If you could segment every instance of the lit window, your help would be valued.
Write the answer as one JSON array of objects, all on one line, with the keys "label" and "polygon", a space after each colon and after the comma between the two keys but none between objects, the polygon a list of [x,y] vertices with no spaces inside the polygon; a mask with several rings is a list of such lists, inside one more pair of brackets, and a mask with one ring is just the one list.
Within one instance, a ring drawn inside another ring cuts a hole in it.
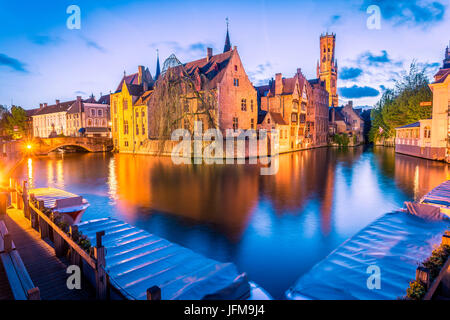
[{"label": "lit window", "polygon": [[241,111],[245,111],[247,110],[246,103],[246,99],[242,99],[241,102]]},{"label": "lit window", "polygon": [[237,131],[239,127],[238,124],[238,119],[237,117],[233,117],[233,130],[236,131]]}]

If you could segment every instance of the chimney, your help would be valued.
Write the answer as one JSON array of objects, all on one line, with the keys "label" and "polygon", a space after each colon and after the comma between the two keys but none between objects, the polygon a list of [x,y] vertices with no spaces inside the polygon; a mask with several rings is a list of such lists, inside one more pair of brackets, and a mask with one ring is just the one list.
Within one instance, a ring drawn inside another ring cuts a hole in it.
[{"label": "chimney", "polygon": [[298,75],[302,74],[301,69],[302,68],[297,68],[297,74],[300,74]]},{"label": "chimney", "polygon": [[282,79],[282,75],[281,73],[277,73],[275,76],[275,95],[280,95],[282,92],[283,86]]},{"label": "chimney", "polygon": [[43,104],[41,103],[40,102],[39,109],[42,109],[43,108]]},{"label": "chimney", "polygon": [[208,47],[207,50],[207,61],[208,63],[213,55],[213,49]]},{"label": "chimney", "polygon": [[44,108],[47,107],[47,103],[44,103]]},{"label": "chimney", "polygon": [[81,102],[81,96],[77,96],[77,100],[76,98],[77,102]]},{"label": "chimney", "polygon": [[144,68],[144,66],[138,66],[138,83],[139,85],[143,85]]},{"label": "chimney", "polygon": [[59,105],[60,104],[60,100],[56,99],[56,105]]}]

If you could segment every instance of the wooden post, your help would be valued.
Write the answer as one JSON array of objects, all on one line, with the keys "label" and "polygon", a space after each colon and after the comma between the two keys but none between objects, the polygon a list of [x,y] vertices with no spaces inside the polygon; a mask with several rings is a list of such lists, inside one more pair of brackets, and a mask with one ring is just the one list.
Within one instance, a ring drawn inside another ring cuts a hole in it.
[{"label": "wooden post", "polygon": [[147,290],[147,300],[152,300],[156,301],[157,300],[161,300],[161,290],[158,286],[154,286],[148,289]]},{"label": "wooden post", "polygon": [[12,239],[10,234],[8,233],[4,235],[4,251],[7,253],[11,252],[12,248]]},{"label": "wooden post", "polygon": [[416,270],[416,281],[420,282],[425,286],[426,290],[428,290],[430,286],[430,273],[429,269],[421,266],[419,266]]},{"label": "wooden post", "polygon": [[42,219],[38,219],[39,226],[39,230],[41,235],[41,239],[49,238],[49,225]]},{"label": "wooden post", "polygon": [[102,242],[102,238],[105,234],[105,231],[101,231],[96,233],[96,246],[94,249],[94,253],[96,260],[96,291],[97,299],[102,300],[107,300],[107,275],[104,268],[105,268],[106,263],[105,259],[106,253],[105,247],[103,247]]},{"label": "wooden post", "polygon": [[30,219],[29,206],[29,199],[28,194],[27,181],[23,181],[23,201],[24,205],[23,207],[24,213],[24,217],[28,219]]},{"label": "wooden post", "polygon": [[[72,265],[78,265],[81,269],[82,267],[82,262],[81,257],[72,247],[70,250],[70,260]],[[77,243],[79,239],[78,227],[77,225],[74,225],[70,226],[70,235],[73,241]]]},{"label": "wooden post", "polygon": [[41,300],[40,297],[40,291],[38,287],[34,287],[36,288],[30,289],[28,290],[27,295],[27,299],[30,300]]},{"label": "wooden post", "polygon": [[66,255],[67,253],[68,247],[64,239],[53,229],[53,237],[55,249],[55,255],[58,257],[62,257]]}]

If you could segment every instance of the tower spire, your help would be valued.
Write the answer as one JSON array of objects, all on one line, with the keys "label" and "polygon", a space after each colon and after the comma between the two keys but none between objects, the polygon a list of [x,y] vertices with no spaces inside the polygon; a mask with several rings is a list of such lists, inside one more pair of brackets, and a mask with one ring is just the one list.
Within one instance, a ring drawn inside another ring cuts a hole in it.
[{"label": "tower spire", "polygon": [[155,77],[155,81],[159,78],[160,72],[160,66],[159,55],[159,51],[157,48],[157,61],[156,68]]},{"label": "tower spire", "polygon": [[230,51],[231,51],[231,44],[229,34],[229,21],[228,17],[226,18],[227,30],[225,42],[224,49],[224,53]]}]

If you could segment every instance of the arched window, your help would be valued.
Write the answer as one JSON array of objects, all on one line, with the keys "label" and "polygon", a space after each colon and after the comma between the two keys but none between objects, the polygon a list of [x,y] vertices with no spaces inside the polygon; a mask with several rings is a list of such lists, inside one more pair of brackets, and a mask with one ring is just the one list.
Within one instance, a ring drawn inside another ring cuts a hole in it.
[{"label": "arched window", "polygon": [[88,126],[91,127],[92,125],[92,120],[90,117],[88,120]]}]

